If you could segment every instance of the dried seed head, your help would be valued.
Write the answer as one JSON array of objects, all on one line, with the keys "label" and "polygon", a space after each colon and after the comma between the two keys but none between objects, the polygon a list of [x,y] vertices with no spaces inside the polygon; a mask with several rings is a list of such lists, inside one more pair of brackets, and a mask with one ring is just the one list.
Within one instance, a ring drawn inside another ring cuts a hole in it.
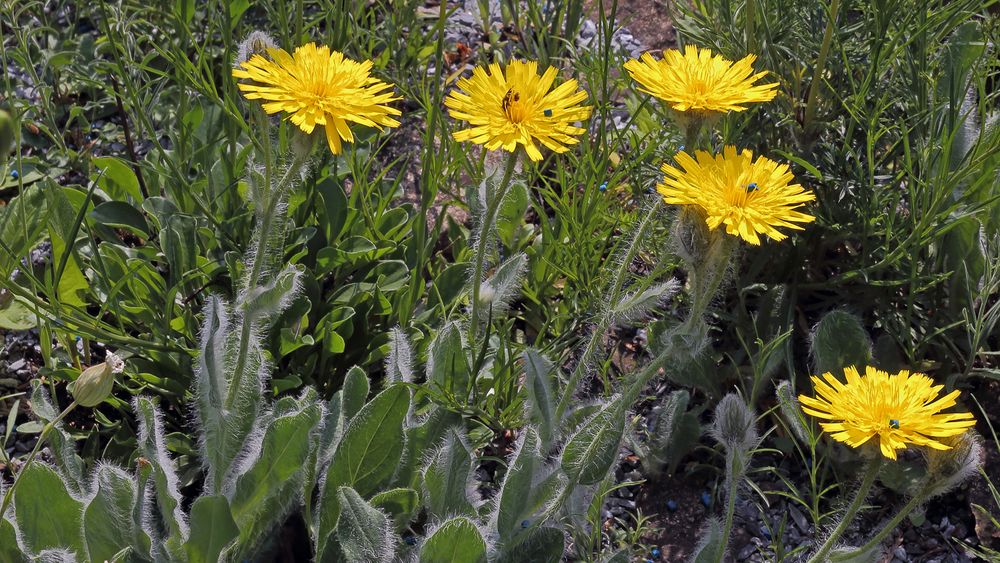
[{"label": "dried seed head", "polygon": [[276,48],[276,44],[269,35],[259,30],[255,30],[248,34],[244,41],[239,44],[238,49],[238,53],[235,62],[234,67],[239,69],[242,64],[250,59],[254,55],[260,55],[268,58],[268,49]]},{"label": "dried seed head", "polygon": [[928,498],[945,494],[959,485],[974,474],[983,462],[983,449],[980,438],[975,432],[968,431],[954,437],[938,439],[946,445],[951,446],[949,450],[926,449],[927,466],[926,483]]}]

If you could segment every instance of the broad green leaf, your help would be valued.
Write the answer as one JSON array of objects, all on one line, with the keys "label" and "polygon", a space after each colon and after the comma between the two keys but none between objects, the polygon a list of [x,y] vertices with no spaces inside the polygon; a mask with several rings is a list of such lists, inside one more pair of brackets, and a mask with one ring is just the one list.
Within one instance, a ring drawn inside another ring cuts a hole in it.
[{"label": "broad green leaf", "polygon": [[0,276],[7,278],[12,270],[20,265],[20,260],[27,255],[30,250],[43,241],[47,222],[48,209],[43,190],[38,185],[26,189],[19,195],[11,199],[6,206],[0,207]]},{"label": "broad green leaf", "polygon": [[421,548],[419,556],[420,563],[481,563],[486,561],[486,544],[481,534],[475,524],[467,518],[459,517],[447,521],[434,531]]},{"label": "broad green leaf", "polygon": [[342,406],[345,419],[349,421],[361,410],[367,398],[369,391],[369,383],[367,375],[359,366],[353,366],[346,375],[343,387],[343,402]]},{"label": "broad green leaf", "polygon": [[506,475],[500,489],[497,517],[497,530],[502,541],[510,541],[522,528],[522,524],[531,514],[534,498],[532,486],[535,481],[536,471],[541,469],[543,461],[538,451],[539,439],[534,429],[529,426],[523,431],[521,441],[514,456],[508,466]]},{"label": "broad green leaf", "polygon": [[60,548],[69,549],[81,557],[85,555],[82,524],[83,504],[72,497],[67,490],[66,485],[53,468],[43,463],[35,462],[22,470],[13,498],[17,527],[21,532],[25,547],[36,553],[52,548]]},{"label": "broad green leaf", "polygon": [[16,541],[16,534],[13,524],[5,518],[0,518],[0,561],[15,563],[22,563],[27,561]]},{"label": "broad green leaf", "polygon": [[0,328],[10,330],[27,330],[37,326],[38,320],[25,301],[18,297],[8,296],[6,300],[0,295]]},{"label": "broad green leaf", "polygon": [[429,346],[427,364],[427,382],[454,396],[459,403],[463,404],[467,401],[470,385],[470,370],[461,331],[456,322],[449,322],[441,328]]},{"label": "broad green leaf", "polygon": [[191,510],[191,534],[184,547],[190,563],[217,563],[224,548],[239,535],[239,529],[233,519],[227,499],[223,495],[200,496],[193,504]]},{"label": "broad green leaf", "polygon": [[525,369],[525,376],[528,399],[526,403],[526,417],[537,425],[539,438],[544,451],[548,451],[552,446],[558,430],[558,422],[555,418],[556,407],[557,401],[552,389],[554,365],[536,349],[527,347],[522,356]]},{"label": "broad green leaf", "polygon": [[336,528],[336,532],[340,547],[348,561],[367,562],[387,562],[393,560],[393,533],[387,516],[379,510],[373,507],[363,499],[351,487],[339,487],[337,492],[338,502],[341,508],[340,516]]},{"label": "broad green leaf", "polygon": [[89,215],[92,220],[109,227],[125,229],[142,238],[149,238],[149,227],[145,218],[140,211],[125,201],[108,201],[98,205]]},{"label": "broad green leaf", "polygon": [[338,485],[346,484],[353,487],[359,494],[367,496],[378,490],[394,473],[403,449],[403,424],[409,405],[409,390],[404,386],[394,384],[366,404],[350,422],[335,454],[328,478]]},{"label": "broad green leaf", "polygon": [[195,268],[198,249],[197,243],[196,222],[194,218],[188,215],[180,214],[171,214],[164,220],[165,225],[160,232],[160,244],[169,265],[171,283],[176,284],[181,281],[185,273]]},{"label": "broad green leaf", "polygon": [[111,560],[121,550],[132,545],[135,533],[131,512],[136,502],[137,491],[135,479],[123,470],[110,465],[102,465],[97,468],[96,483],[97,489],[94,497],[86,507],[83,518],[84,533],[91,561]]},{"label": "broad green leaf", "polygon": [[410,522],[420,506],[419,496],[415,490],[408,488],[397,488],[381,492],[373,496],[370,500],[372,506],[383,510],[393,517],[397,529],[404,529]]},{"label": "broad green leaf", "polygon": [[131,199],[137,202],[141,202],[143,198],[140,189],[138,179],[131,167],[123,161],[115,157],[107,156],[105,157],[96,157],[91,160],[96,170],[91,176],[91,180],[96,180],[99,187],[115,200],[123,202]]},{"label": "broad green leaf", "polygon": [[188,535],[188,527],[181,505],[182,498],[179,488],[179,482],[174,464],[166,448],[160,415],[156,406],[149,397],[138,397],[134,403],[139,430],[138,444],[140,453],[151,463],[151,479],[155,493],[156,507],[167,531],[166,539],[162,546],[170,556],[179,556],[183,551],[182,546]]},{"label": "broad green leaf", "polygon": [[273,519],[282,517],[288,504],[294,499],[304,476],[304,468],[312,447],[312,430],[319,421],[320,407],[316,402],[302,406],[301,410],[276,418],[267,428],[262,442],[260,454],[248,471],[238,478],[230,502],[233,517],[240,530],[241,542],[266,531],[278,523]]},{"label": "broad green leaf", "polygon": [[393,476],[400,461],[405,445],[403,422],[409,408],[409,389],[402,385],[392,385],[369,401],[349,423],[335,451],[327,473],[317,510],[319,520],[317,528],[317,560],[327,560],[327,544],[339,516],[339,502],[336,494],[337,488],[343,485],[351,486],[360,495],[369,496],[384,487]]},{"label": "broad green leaf", "polygon": [[561,462],[562,469],[570,479],[580,484],[587,485],[595,484],[604,478],[613,463],[617,460],[624,429],[625,414],[620,397],[607,405],[578,430],[576,434],[568,441],[562,453]]},{"label": "broad green leaf", "polygon": [[475,512],[474,507],[468,496],[474,459],[454,429],[447,432],[444,439],[435,452],[424,472],[423,482],[427,500],[427,510],[433,517],[442,518],[452,515],[466,515],[473,516]]},{"label": "broad green leaf", "polygon": [[565,535],[562,529],[553,527],[529,527],[512,543],[503,547],[496,563],[517,563],[524,562],[555,563],[561,561],[565,546]]}]

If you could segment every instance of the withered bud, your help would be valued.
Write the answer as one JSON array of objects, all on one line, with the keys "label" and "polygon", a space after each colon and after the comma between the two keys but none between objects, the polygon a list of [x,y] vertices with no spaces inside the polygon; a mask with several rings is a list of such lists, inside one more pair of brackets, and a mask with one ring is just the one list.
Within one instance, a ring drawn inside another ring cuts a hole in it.
[{"label": "withered bud", "polygon": [[979,437],[974,431],[967,431],[957,436],[938,439],[943,443],[951,447],[947,450],[926,449],[927,466],[926,483],[927,498],[938,496],[946,493],[958,486],[975,473],[983,462],[983,448]]}]

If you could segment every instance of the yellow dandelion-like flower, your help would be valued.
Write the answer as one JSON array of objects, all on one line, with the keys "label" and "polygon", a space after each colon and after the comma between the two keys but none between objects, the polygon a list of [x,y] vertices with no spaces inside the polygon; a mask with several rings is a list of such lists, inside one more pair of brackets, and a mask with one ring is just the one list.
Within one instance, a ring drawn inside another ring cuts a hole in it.
[{"label": "yellow dandelion-like flower", "polygon": [[951,446],[935,439],[960,435],[976,423],[973,416],[968,412],[946,413],[940,412],[955,405],[960,392],[956,390],[942,397],[938,397],[943,385],[934,385],[932,378],[920,373],[911,373],[905,370],[893,375],[868,365],[864,377],[853,367],[845,368],[846,384],[829,373],[812,377],[817,397],[798,396],[804,412],[828,422],[820,422],[821,427],[835,439],[856,448],[878,435],[881,454],[890,459],[896,459],[896,452],[912,444],[947,451]]},{"label": "yellow dandelion-like flower", "polygon": [[371,127],[397,127],[400,123],[390,116],[400,115],[400,111],[385,104],[400,99],[388,90],[393,86],[371,76],[372,61],[357,62],[346,58],[341,53],[311,42],[295,49],[292,55],[281,49],[266,49],[271,61],[257,53],[232,72],[234,78],[251,80],[237,85],[247,98],[264,100],[262,107],[269,115],[283,111],[289,114],[288,119],[306,133],[312,133],[317,125],[325,127],[326,139],[333,154],[341,153],[342,142],[353,142],[354,138],[348,122]]},{"label": "yellow dandelion-like flower", "polygon": [[568,80],[550,91],[558,73],[555,68],[549,67],[539,76],[537,62],[511,61],[504,70],[497,64],[491,64],[488,71],[482,67],[475,67],[472,78],[461,78],[456,85],[465,92],[452,91],[445,101],[452,117],[466,121],[473,127],[455,132],[453,136],[458,141],[468,141],[483,145],[489,150],[501,149],[512,152],[521,144],[532,161],[541,160],[542,156],[536,142],[558,153],[568,151],[567,146],[578,143],[577,137],[586,130],[573,124],[590,118],[592,107],[578,105],[586,99],[587,93],[578,89],[577,80]]},{"label": "yellow dandelion-like flower", "polygon": [[759,234],[764,234],[775,240],[787,238],[776,227],[785,227],[802,230],[796,223],[809,223],[815,218],[796,210],[805,203],[815,199],[815,195],[798,184],[792,184],[794,178],[787,164],[781,164],[761,156],[754,161],[750,149],[739,152],[732,146],[726,146],[722,154],[713,155],[704,151],[696,151],[696,160],[683,151],[674,156],[680,169],[665,163],[662,167],[665,176],[662,184],[656,186],[666,203],[696,206],[704,215],[708,226],[711,230],[724,223],[728,234],[737,236],[754,245],[760,245]]},{"label": "yellow dandelion-like flower", "polygon": [[765,76],[766,72],[753,73],[752,63],[756,60],[756,55],[749,55],[734,63],[719,55],[713,55],[710,50],[687,45],[683,53],[673,49],[665,51],[663,59],[657,60],[646,52],[640,58],[627,61],[624,66],[634,79],[642,85],[641,90],[669,103],[673,109],[682,112],[709,113],[745,110],[748,103],[770,101],[776,94],[777,83],[753,84],[759,79]]}]

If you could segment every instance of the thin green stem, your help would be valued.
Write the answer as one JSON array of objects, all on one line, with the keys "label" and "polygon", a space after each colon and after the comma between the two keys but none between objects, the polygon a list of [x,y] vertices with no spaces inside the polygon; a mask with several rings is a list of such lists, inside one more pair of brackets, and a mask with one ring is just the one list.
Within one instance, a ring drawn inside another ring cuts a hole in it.
[{"label": "thin green stem", "polygon": [[[268,254],[268,245],[270,237],[270,231],[278,203],[283,199],[284,191],[292,177],[299,172],[307,157],[306,155],[296,155],[286,172],[274,187],[264,186],[266,201],[262,214],[258,218],[258,226],[256,230],[257,244],[250,272],[243,287],[248,291],[258,286],[263,269],[263,264]],[[226,392],[225,410],[232,409],[238,396],[243,374],[249,354],[249,342],[252,331],[252,322],[244,318],[239,344],[237,361],[232,380]]]},{"label": "thin green stem", "polygon": [[832,42],[832,38],[840,8],[840,0],[831,0],[829,14],[819,54],[814,69],[813,77],[810,86],[802,126],[803,130],[807,132],[815,117],[817,100],[820,85]]},{"label": "thin green stem", "polygon": [[492,199],[487,191],[486,197],[488,201],[476,243],[475,262],[472,283],[472,295],[469,345],[475,348],[479,319],[480,293],[484,268],[486,260],[487,246],[501,203],[506,197],[517,161],[517,152],[511,152],[507,159],[501,182],[497,184]]},{"label": "thin green stem", "polygon": [[713,235],[709,236],[721,236],[722,238],[710,242],[707,261],[702,268],[692,268],[688,275],[692,278],[692,306],[685,324],[686,333],[690,334],[697,323],[703,321],[703,316],[708,305],[715,296],[724,280],[735,245],[735,239],[725,234]]},{"label": "thin green stem", "polygon": [[33,461],[40,450],[48,435],[55,426],[78,405],[75,400],[54,419],[45,425],[34,447],[25,462],[20,469],[11,487],[4,494],[2,505],[0,505],[0,521],[2,518],[23,475]]},{"label": "thin green stem", "polygon": [[882,543],[888,534],[898,526],[907,515],[927,500],[926,496],[922,491],[911,498],[889,522],[874,536],[866,543],[857,549],[847,553],[838,554],[831,557],[832,561],[847,560],[870,552]]},{"label": "thin green stem", "polygon": [[817,552],[806,563],[821,563],[827,561],[827,557],[835,544],[853,520],[868,494],[877,477],[883,457],[877,452],[874,458],[868,463],[861,483],[855,494],[854,498],[831,535],[826,540]]}]

